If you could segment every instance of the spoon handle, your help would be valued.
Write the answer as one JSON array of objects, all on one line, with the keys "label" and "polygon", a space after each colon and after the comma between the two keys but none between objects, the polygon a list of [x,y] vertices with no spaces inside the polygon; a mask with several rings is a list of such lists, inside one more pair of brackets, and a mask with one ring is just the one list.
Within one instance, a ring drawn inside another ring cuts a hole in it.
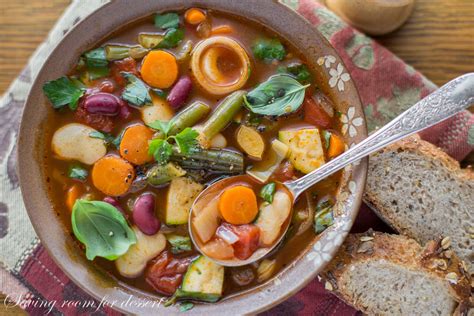
[{"label": "spoon handle", "polygon": [[449,82],[417,103],[368,137],[339,156],[318,168],[305,176],[293,181],[284,183],[290,191],[291,190],[295,198],[311,186],[337,171],[343,168],[347,165],[357,161],[384,147],[405,137],[436,124],[456,114],[474,103],[474,73],[468,73]]}]

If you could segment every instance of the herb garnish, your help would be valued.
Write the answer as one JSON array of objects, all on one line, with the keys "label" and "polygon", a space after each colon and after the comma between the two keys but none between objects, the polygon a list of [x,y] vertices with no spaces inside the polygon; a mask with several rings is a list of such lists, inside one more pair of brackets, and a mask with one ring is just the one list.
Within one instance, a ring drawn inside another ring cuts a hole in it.
[{"label": "herb garnish", "polygon": [[302,85],[295,79],[288,75],[279,74],[271,77],[266,81],[257,86],[244,97],[244,101],[249,110],[255,113],[264,115],[279,116],[291,113],[299,109],[303,102],[305,93],[305,89],[310,85]]},{"label": "herb garnish", "polygon": [[141,107],[145,105],[152,105],[152,100],[147,87],[144,82],[139,79],[138,77],[131,73],[125,72],[121,72],[121,75],[127,80],[127,84],[125,88],[122,93],[121,98],[126,101],[130,104],[137,107]]},{"label": "herb garnish", "polygon": [[283,60],[286,55],[286,51],[284,47],[280,41],[276,39],[260,39],[252,46],[252,50],[256,58],[270,62],[274,60]]},{"label": "herb garnish", "polygon": [[122,213],[109,203],[98,201],[89,201],[80,199],[75,202],[72,213],[71,221],[74,234],[78,240],[86,246],[86,255],[87,259],[92,260],[97,256],[105,258],[109,260],[114,260],[127,252],[130,246],[136,243],[136,237],[134,232],[128,225]]},{"label": "herb garnish", "polygon": [[71,110],[76,110],[78,101],[83,95],[85,91],[74,81],[66,77],[61,77],[61,78],[54,80],[46,82],[43,86],[43,91],[46,96],[52,104],[53,108],[58,109],[68,105]]},{"label": "herb garnish", "polygon": [[170,141],[174,141],[176,143],[179,153],[186,155],[196,152],[199,148],[198,146],[197,137],[200,134],[195,130],[188,127],[183,130],[179,133],[173,136],[169,136],[168,134],[173,125],[173,120],[166,122],[158,120],[148,124],[148,126],[163,133],[163,138],[156,138],[152,140],[149,145],[149,154],[154,156],[155,160],[160,164],[166,164],[169,160],[173,152],[173,147]]},{"label": "herb garnish", "polygon": [[85,181],[88,175],[88,171],[86,169],[79,165],[71,165],[68,172],[68,176],[73,179],[79,180],[80,181]]},{"label": "herb garnish", "polygon": [[272,182],[267,184],[260,190],[259,196],[265,200],[266,202],[271,203],[273,202],[274,195],[276,187],[276,183]]},{"label": "herb garnish", "polygon": [[178,14],[174,13],[165,13],[167,14],[163,14],[159,15],[159,14],[155,15],[154,22],[155,26],[162,29],[177,28],[179,24],[179,18]]},{"label": "herb garnish", "polygon": [[312,79],[311,73],[306,65],[299,63],[294,63],[285,67],[283,66],[279,67],[278,70],[279,73],[286,73],[290,75],[300,82],[304,84],[310,82]]},{"label": "herb garnish", "polygon": [[179,29],[172,28],[167,31],[166,32],[163,39],[157,46],[157,48],[165,48],[167,49],[177,47],[184,37],[184,31],[181,29]]}]

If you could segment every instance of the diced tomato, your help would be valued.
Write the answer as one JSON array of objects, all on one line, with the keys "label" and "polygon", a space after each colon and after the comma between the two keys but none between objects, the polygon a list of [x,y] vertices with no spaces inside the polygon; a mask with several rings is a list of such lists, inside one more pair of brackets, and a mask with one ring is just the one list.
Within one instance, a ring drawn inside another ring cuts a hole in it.
[{"label": "diced tomato", "polygon": [[245,260],[249,258],[258,248],[259,244],[260,233],[260,229],[256,226],[251,224],[241,225],[232,225],[227,223],[223,223],[226,227],[232,230],[239,238],[237,242],[232,245],[234,249],[234,256],[241,260]]},{"label": "diced tomato", "polygon": [[111,75],[112,77],[119,86],[125,86],[126,82],[122,75],[121,76],[120,72],[129,72],[135,75],[138,75],[137,66],[136,62],[133,58],[129,57],[122,60],[115,61],[112,63],[111,70]]},{"label": "diced tomato", "polygon": [[174,258],[170,252],[165,251],[152,261],[145,274],[147,283],[151,285],[157,292],[167,295],[172,295],[181,284],[183,276],[191,262],[196,258],[194,257],[179,258]]},{"label": "diced tomato", "polygon": [[303,103],[304,109],[304,119],[307,123],[315,125],[322,128],[330,128],[332,125],[332,119],[321,104],[323,102],[330,102],[323,96],[316,95],[314,98],[310,96],[306,96]]},{"label": "diced tomato", "polygon": [[79,122],[89,126],[95,129],[106,132],[111,132],[113,128],[113,122],[112,117],[99,114],[94,114],[88,113],[84,106],[82,100],[85,98],[82,98],[75,112],[74,113],[75,119]]}]

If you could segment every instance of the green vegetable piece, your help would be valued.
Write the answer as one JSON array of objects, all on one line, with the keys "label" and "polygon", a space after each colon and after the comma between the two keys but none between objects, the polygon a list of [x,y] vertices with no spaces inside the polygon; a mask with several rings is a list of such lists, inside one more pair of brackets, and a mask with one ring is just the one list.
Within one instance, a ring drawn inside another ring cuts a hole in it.
[{"label": "green vegetable piece", "polygon": [[158,164],[153,166],[148,170],[146,175],[146,179],[149,184],[153,186],[159,186],[167,183],[171,181],[172,179],[186,175],[186,171],[179,166],[173,163],[168,163],[164,165]]},{"label": "green vegetable piece", "polygon": [[150,90],[157,96],[163,99],[166,99],[168,94],[167,92],[161,89],[155,88],[151,88]]},{"label": "green vegetable piece", "polygon": [[167,31],[166,32],[163,39],[157,46],[157,48],[163,48],[168,49],[172,48],[177,47],[184,37],[184,31],[181,29],[179,29],[172,28]]},{"label": "green vegetable piece", "polygon": [[266,184],[261,190],[259,194],[259,196],[265,200],[266,202],[271,203],[273,202],[273,199],[276,188],[276,184],[273,182]]},{"label": "green vegetable piece", "polygon": [[174,13],[168,13],[164,14],[157,14],[154,19],[154,23],[157,28],[166,29],[173,28],[177,28],[179,24],[179,18],[178,14]]},{"label": "green vegetable piece", "polygon": [[316,213],[314,217],[314,227],[316,234],[318,234],[322,232],[332,225],[333,225],[334,220],[331,201],[327,200],[322,200],[324,201],[319,202],[316,208]]},{"label": "green vegetable piece", "polygon": [[127,101],[128,103],[137,107],[141,107],[145,105],[152,105],[152,100],[147,87],[140,79],[131,73],[125,72],[121,72],[122,76],[126,79],[128,83],[123,91],[121,96],[123,100]]},{"label": "green vegetable piece", "polygon": [[244,99],[246,106],[254,113],[273,116],[282,116],[293,112],[299,109],[303,102],[305,93],[305,89],[310,85],[302,85],[295,79],[288,75],[277,74],[271,77],[266,81],[255,88],[246,95]]},{"label": "green vegetable piece", "polygon": [[169,160],[171,156],[172,152],[172,146],[167,140],[163,139],[153,139],[149,144],[149,154],[153,155],[157,163],[162,165],[166,164]]},{"label": "green vegetable piece", "polygon": [[108,61],[106,57],[105,47],[100,47],[87,52],[84,55],[85,60],[87,68],[88,67],[94,67],[99,68],[108,66]]},{"label": "green vegetable piece", "polygon": [[293,63],[285,67],[279,67],[278,70],[279,72],[284,74],[285,73],[290,75],[300,82],[301,83],[307,83],[311,81],[312,79],[311,73],[306,65],[299,63]]},{"label": "green vegetable piece", "polygon": [[322,135],[324,140],[324,144],[325,150],[328,150],[330,145],[331,132],[330,132],[326,130],[322,130]]},{"label": "green vegetable piece", "polygon": [[94,131],[89,134],[89,137],[93,138],[102,139],[106,145],[114,144],[112,143],[115,141],[115,137],[108,133],[104,133],[99,131]]},{"label": "green vegetable piece", "polygon": [[273,60],[282,60],[286,57],[286,52],[285,48],[279,40],[275,39],[259,39],[252,47],[252,51],[256,58],[269,62]]},{"label": "green vegetable piece", "polygon": [[172,234],[167,234],[166,237],[168,241],[171,245],[171,252],[174,254],[178,254],[183,252],[190,251],[192,250],[191,239],[187,236],[183,236]]},{"label": "green vegetable piece", "polygon": [[201,132],[201,138],[204,143],[208,142],[231,122],[233,118],[240,110],[243,104],[244,98],[246,91],[235,91],[223,100],[217,107],[208,119],[203,125]]},{"label": "green vegetable piece", "polygon": [[71,221],[74,234],[78,240],[86,246],[86,255],[87,259],[92,260],[97,256],[105,258],[109,260],[114,260],[127,252],[130,246],[136,243],[136,237],[134,232],[128,225],[122,213],[109,203],[98,201],[89,201],[82,199],[78,199],[75,203],[73,208]]},{"label": "green vegetable piece", "polygon": [[200,101],[196,101],[192,103],[192,104],[185,108],[177,114],[176,114],[172,120],[173,124],[169,131],[168,135],[175,135],[179,133],[185,129],[185,128],[193,126],[197,123],[210,112],[211,108],[210,106]]},{"label": "green vegetable piece", "polygon": [[110,61],[119,60],[129,57],[136,59],[142,58],[149,50],[139,45],[132,46],[122,45],[105,45],[105,51],[106,59]]},{"label": "green vegetable piece", "polygon": [[95,80],[100,78],[105,77],[109,75],[110,71],[108,67],[88,67],[86,72],[84,74],[87,78],[90,81]]},{"label": "green vegetable piece", "polygon": [[241,174],[244,170],[244,160],[242,154],[234,151],[228,150],[204,149],[185,155],[179,152],[178,148],[173,148],[172,154],[170,160],[179,164],[183,168],[188,171],[205,171],[211,174],[221,174],[225,175],[230,174]]},{"label": "green vegetable piece", "polygon": [[84,89],[79,88],[75,82],[66,77],[61,77],[61,78],[54,80],[46,82],[43,86],[43,91],[46,96],[52,104],[53,108],[58,109],[68,105],[71,110],[76,110],[78,101],[84,94]]},{"label": "green vegetable piece", "polygon": [[75,179],[81,181],[85,181],[88,176],[88,170],[79,165],[71,165],[69,168],[68,175],[70,178]]},{"label": "green vegetable piece", "polygon": [[179,308],[180,312],[185,312],[193,308],[194,306],[195,305],[191,302],[187,301],[180,303],[180,307]]},{"label": "green vegetable piece", "polygon": [[162,41],[164,36],[160,34],[156,33],[140,33],[138,36],[138,40],[139,44],[145,48],[150,49],[154,48]]},{"label": "green vegetable piece", "polygon": [[188,59],[191,55],[192,50],[193,48],[193,44],[191,40],[187,40],[179,49],[178,47],[178,52],[175,54],[176,56],[177,61],[181,63]]}]

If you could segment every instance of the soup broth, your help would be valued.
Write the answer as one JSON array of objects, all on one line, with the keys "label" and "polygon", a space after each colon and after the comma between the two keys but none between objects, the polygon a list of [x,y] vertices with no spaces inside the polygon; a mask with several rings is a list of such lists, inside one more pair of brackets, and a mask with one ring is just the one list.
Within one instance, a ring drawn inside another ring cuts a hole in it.
[{"label": "soup broth", "polygon": [[[212,302],[266,282],[294,260],[313,239],[333,222],[332,210],[341,175],[337,173],[318,183],[294,203],[293,210],[284,221],[290,221],[290,228],[279,245],[266,258],[242,267],[222,267],[197,251],[189,238],[188,215],[193,201],[204,188],[221,178],[242,174],[249,174],[255,182],[248,185],[256,199],[256,213],[238,224],[226,222],[224,214],[231,206],[221,202],[214,212],[218,218],[217,226],[225,224],[231,232],[227,240],[206,220],[200,229],[209,236],[209,242],[217,242],[235,256],[237,243],[250,252],[248,242],[261,248],[263,228],[257,224],[264,208],[269,205],[278,190],[266,186],[299,178],[343,152],[345,147],[333,105],[315,83],[315,74],[307,65],[304,56],[283,40],[260,25],[222,13],[192,8],[182,12],[170,12],[154,16],[115,33],[99,46],[83,54],[76,67],[65,77],[46,83],[44,90],[55,110],[48,123],[51,133],[46,139],[51,146],[46,153],[46,172],[55,209],[90,260],[127,285],[150,292],[172,297],[172,302],[182,299]],[[203,266],[211,266],[210,280],[202,281],[196,273]],[[240,235],[241,226],[252,228],[259,236]],[[198,282],[212,282],[212,291],[207,294]],[[193,64],[198,45],[208,45]]]}]

